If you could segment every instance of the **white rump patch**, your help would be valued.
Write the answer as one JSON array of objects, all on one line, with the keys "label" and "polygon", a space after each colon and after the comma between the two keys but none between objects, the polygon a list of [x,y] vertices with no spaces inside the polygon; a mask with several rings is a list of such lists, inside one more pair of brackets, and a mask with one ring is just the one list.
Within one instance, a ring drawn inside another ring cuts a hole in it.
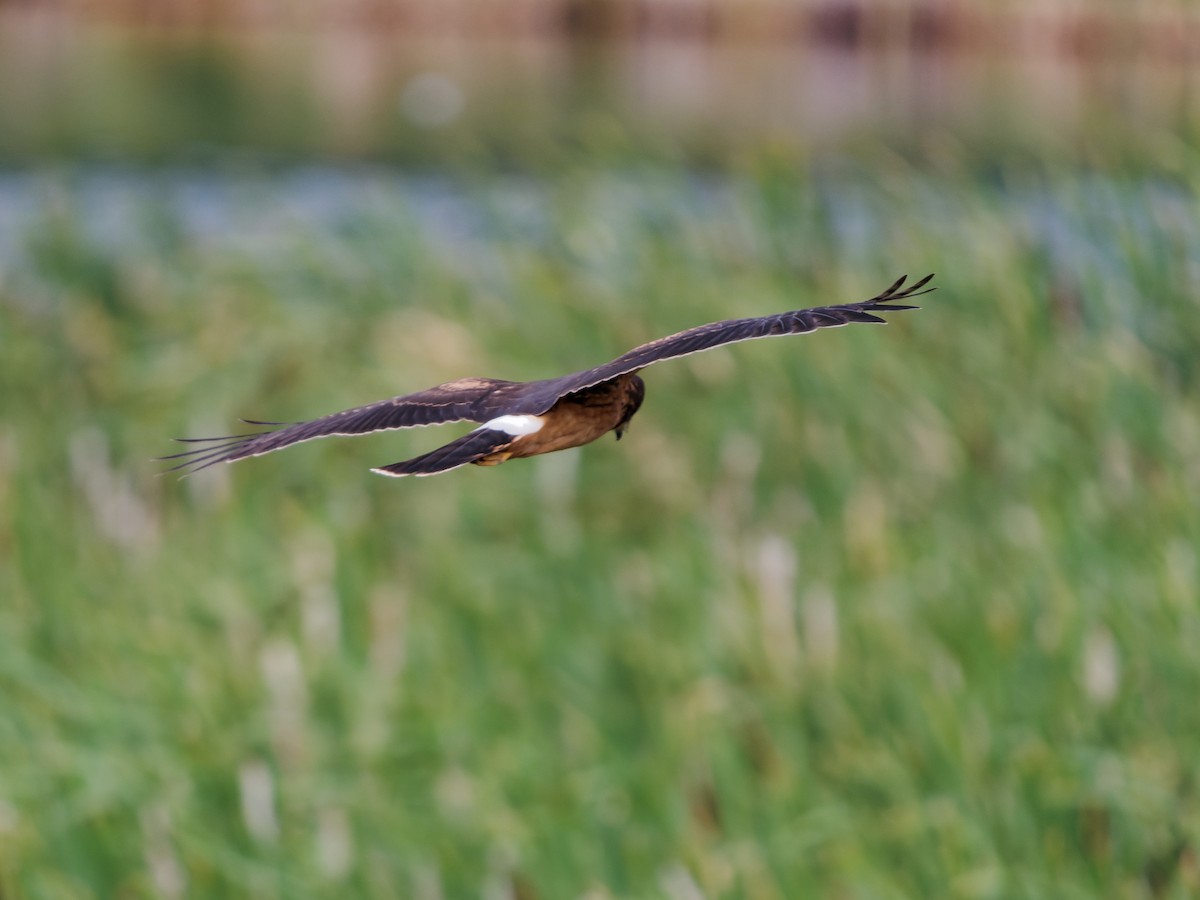
[{"label": "white rump patch", "polygon": [[544,421],[541,416],[528,415],[503,415],[485,423],[475,430],[498,430],[514,437],[518,437],[535,433],[543,427]]}]

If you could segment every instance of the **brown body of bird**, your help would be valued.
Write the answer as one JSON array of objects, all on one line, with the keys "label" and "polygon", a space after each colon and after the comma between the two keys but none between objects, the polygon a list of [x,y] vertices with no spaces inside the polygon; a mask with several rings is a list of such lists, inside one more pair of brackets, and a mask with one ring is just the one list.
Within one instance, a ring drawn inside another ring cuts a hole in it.
[{"label": "brown body of bird", "polygon": [[275,430],[216,438],[176,439],[203,445],[162,459],[181,460],[171,470],[197,471],[212,465],[257,456],[320,437],[359,434],[458,421],[479,421],[481,427],[427,454],[371,470],[389,476],[436,474],[468,464],[485,466],[580,446],[613,431],[619,440],[645,397],[645,384],[636,373],[653,362],[684,356],[725,344],[763,337],[793,334],[849,324],[886,322],[875,313],[918,308],[896,303],[934,290],[925,286],[933,276],[929,275],[905,289],[903,276],[880,295],[857,303],[804,309],[760,317],[707,324],[644,344],[605,364],[557,378],[528,382],[514,382],[488,378],[467,378],[304,422],[281,423],[246,420],[248,424],[278,426]]},{"label": "brown body of bird", "polygon": [[585,445],[612,431],[618,440],[622,437],[625,427],[643,402],[646,385],[636,374],[624,374],[612,380],[563,397],[542,418],[551,427],[544,427],[506,448],[475,461],[477,465],[495,465],[512,458],[523,458]]}]

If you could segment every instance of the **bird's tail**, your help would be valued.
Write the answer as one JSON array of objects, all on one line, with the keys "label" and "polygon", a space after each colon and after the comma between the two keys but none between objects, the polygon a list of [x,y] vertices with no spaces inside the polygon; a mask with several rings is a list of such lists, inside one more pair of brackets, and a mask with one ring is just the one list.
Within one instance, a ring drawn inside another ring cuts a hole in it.
[{"label": "bird's tail", "polygon": [[[514,442],[514,436],[504,431],[482,428],[477,429],[450,443],[422,455],[386,466],[373,468],[372,472],[393,477],[400,477],[409,475],[424,476],[441,473],[472,463],[487,465],[501,462],[508,457],[502,452]],[[487,459],[496,456],[494,460]]]}]

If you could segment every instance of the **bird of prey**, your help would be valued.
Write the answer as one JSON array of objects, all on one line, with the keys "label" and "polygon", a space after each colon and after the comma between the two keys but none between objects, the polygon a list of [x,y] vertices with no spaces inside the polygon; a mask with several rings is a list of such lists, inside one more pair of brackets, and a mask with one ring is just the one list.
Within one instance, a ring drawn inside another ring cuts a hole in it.
[{"label": "bird of prey", "polygon": [[390,477],[432,475],[470,464],[484,466],[584,445],[612,431],[619,440],[644,399],[645,384],[636,373],[654,362],[685,356],[721,345],[763,337],[802,333],[854,323],[885,323],[876,313],[919,308],[897,303],[934,290],[926,287],[932,274],[904,289],[905,275],[880,294],[865,301],[706,324],[646,343],[600,366],[546,380],[516,382],[487,378],[466,378],[304,422],[283,423],[242,420],[253,426],[277,426],[274,430],[214,438],[181,438],[175,440],[201,445],[161,459],[182,460],[167,471],[197,471],[213,465],[261,455],[316,438],[351,435],[461,421],[481,422],[480,427],[445,445],[416,457],[371,470]]}]

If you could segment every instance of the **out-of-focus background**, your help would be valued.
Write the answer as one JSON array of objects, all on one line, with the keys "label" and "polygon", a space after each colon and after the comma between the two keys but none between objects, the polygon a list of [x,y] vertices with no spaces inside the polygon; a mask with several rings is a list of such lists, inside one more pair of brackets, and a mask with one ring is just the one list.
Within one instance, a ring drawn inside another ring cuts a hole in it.
[{"label": "out-of-focus background", "polygon": [[[1200,893],[1200,168],[1200,7],[1188,2],[646,0],[85,2],[0,2],[0,896],[7,898],[847,898],[1192,897]],[[367,472],[456,436],[459,426],[319,442],[179,480],[157,476],[173,435],[228,434],[240,417],[299,420],[467,375],[538,378],[601,362],[638,343],[700,322],[866,298],[900,275],[932,272],[941,290],[891,324],[725,348],[648,370],[649,398],[625,439],[503,466],[393,482]]]}]

